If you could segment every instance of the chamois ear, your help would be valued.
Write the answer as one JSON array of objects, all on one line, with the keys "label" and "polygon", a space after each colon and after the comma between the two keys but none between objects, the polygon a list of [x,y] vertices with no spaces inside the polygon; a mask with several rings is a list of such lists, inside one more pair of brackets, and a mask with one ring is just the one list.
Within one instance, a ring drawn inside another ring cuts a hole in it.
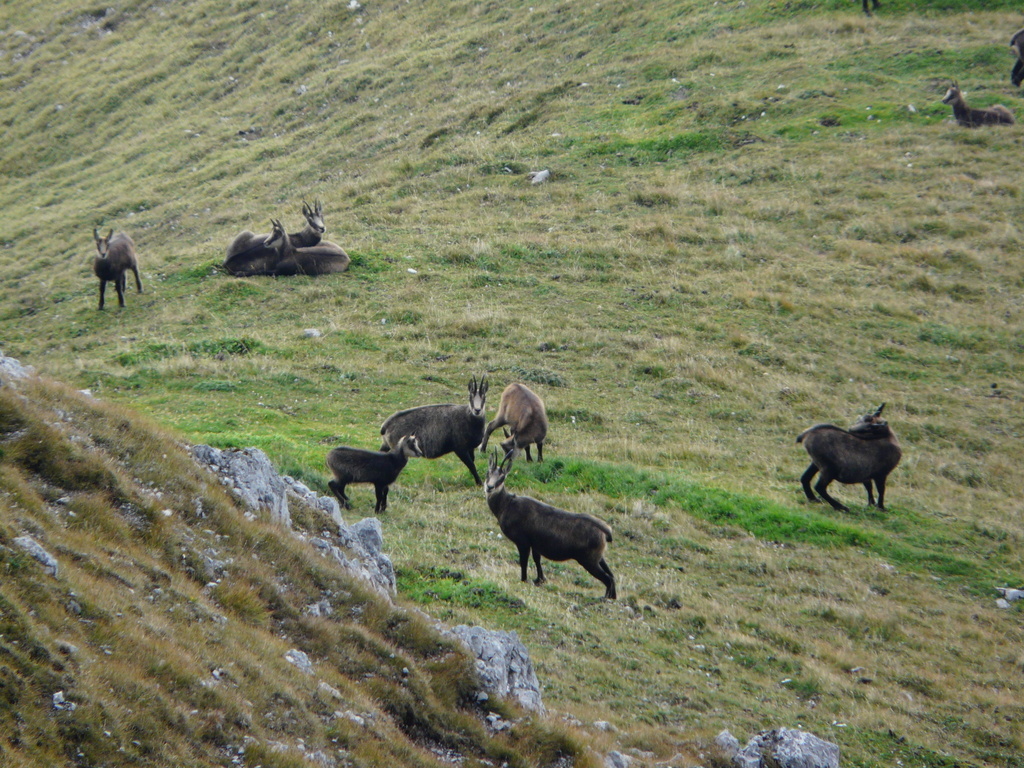
[{"label": "chamois ear", "polygon": [[315,206],[315,213],[318,214],[322,214],[322,205],[320,200],[319,199],[315,199],[314,208]]},{"label": "chamois ear", "polygon": [[94,236],[94,240],[98,243],[101,239],[98,233],[97,228],[94,227],[93,232]]}]

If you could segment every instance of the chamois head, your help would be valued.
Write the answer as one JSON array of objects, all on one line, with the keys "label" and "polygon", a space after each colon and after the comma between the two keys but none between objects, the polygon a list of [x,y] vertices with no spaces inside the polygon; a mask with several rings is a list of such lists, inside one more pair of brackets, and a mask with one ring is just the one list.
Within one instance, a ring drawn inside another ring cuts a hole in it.
[{"label": "chamois head", "polygon": [[484,486],[485,493],[489,496],[496,492],[500,491],[511,468],[513,457],[513,452],[509,451],[499,465],[498,455],[498,451],[492,451],[488,463],[488,470],[485,481]]},{"label": "chamois head", "polygon": [[325,224],[322,213],[322,205],[318,198],[316,199],[312,208],[305,200],[302,204],[302,212],[310,228],[318,234],[322,235],[325,231]]},{"label": "chamois head", "polygon": [[98,253],[101,258],[106,258],[109,250],[109,243],[114,231],[110,229],[107,235],[102,237],[99,234],[96,228],[94,228],[94,238]]},{"label": "chamois head", "polygon": [[942,100],[942,103],[946,104],[950,104],[955,101],[962,100],[962,94],[955,80],[950,86]]},{"label": "chamois head", "polygon": [[861,437],[880,437],[887,436],[890,432],[887,421],[881,415],[886,403],[882,403],[873,413],[865,414],[859,417],[850,428],[849,431],[856,434]]},{"label": "chamois head", "polygon": [[479,416],[484,412],[486,400],[486,394],[488,390],[488,383],[485,375],[478,381],[474,376],[470,381],[468,387],[470,398],[470,409],[473,416]]},{"label": "chamois head", "polygon": [[403,453],[408,457],[413,457],[418,458],[423,457],[423,452],[416,434],[414,434],[401,437],[399,441],[397,447],[399,451]]},{"label": "chamois head", "polygon": [[277,248],[286,237],[286,233],[284,228],[280,221],[275,219],[271,219],[272,229],[264,244],[267,248]]}]

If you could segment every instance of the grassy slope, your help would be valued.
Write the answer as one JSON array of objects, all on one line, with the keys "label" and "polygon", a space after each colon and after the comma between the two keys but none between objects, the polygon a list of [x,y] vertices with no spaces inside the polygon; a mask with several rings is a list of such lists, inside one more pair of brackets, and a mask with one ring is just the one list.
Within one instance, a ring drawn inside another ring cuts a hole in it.
[{"label": "grassy slope", "polygon": [[[5,5],[0,116],[5,130],[0,337],[6,351],[114,402],[128,403],[197,441],[264,447],[285,470],[323,488],[323,453],[336,442],[373,446],[381,419],[400,406],[462,399],[468,376],[488,370],[496,391],[510,379],[533,382],[553,416],[548,463],[517,470],[513,487],[609,518],[618,534],[609,557],[626,599],[608,607],[579,568],[554,566],[548,587],[527,590],[466,471],[452,458],[409,466],[384,525],[407,593],[446,619],[482,621],[527,633],[554,707],[628,729],[621,741],[665,756],[699,746],[723,726],[742,735],[767,725],[800,723],[843,744],[844,760],[869,764],[880,755],[1012,765],[1019,748],[1019,621],[991,609],[992,585],[1018,581],[1022,570],[1021,479],[1015,456],[1020,437],[1021,322],[1019,129],[968,132],[950,125],[938,98],[956,77],[974,105],[1021,103],[1009,86],[1006,38],[1020,24],[1011,3],[960,4],[954,9],[894,1],[873,21],[858,16],[852,3],[647,3],[640,7],[455,3],[295,6],[194,3],[123,3],[97,21],[69,3]],[[806,463],[792,436],[814,421],[846,421],[883,400],[906,449],[889,491],[890,511],[837,515],[802,505],[797,480]],[[324,199],[330,236],[354,255],[349,274],[317,280],[229,280],[214,269],[233,233],[280,215],[296,227],[301,197]],[[138,244],[148,291],[123,310],[98,313],[88,265],[93,225],[129,229]],[[551,168],[553,182],[531,188],[522,172]],[[874,682],[860,685],[850,667],[866,667]],[[307,326],[325,330],[323,339],[303,339]]]}]

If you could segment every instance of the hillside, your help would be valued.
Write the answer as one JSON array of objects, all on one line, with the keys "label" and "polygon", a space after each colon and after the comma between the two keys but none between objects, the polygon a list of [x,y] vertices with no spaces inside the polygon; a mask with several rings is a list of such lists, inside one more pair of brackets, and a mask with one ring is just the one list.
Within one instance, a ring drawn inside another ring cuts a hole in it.
[{"label": "hillside", "polygon": [[[529,645],[551,709],[586,723],[605,719],[619,729],[615,742],[666,764],[678,753],[695,764],[722,727],[743,738],[764,727],[800,725],[842,745],[844,765],[1021,765],[1021,609],[996,610],[994,587],[1024,582],[1021,373],[1024,366],[1019,159],[1021,128],[960,129],[939,99],[956,79],[973,107],[1003,103],[1024,120],[1006,41],[1023,23],[1016,3],[889,1],[869,20],[852,0],[552,4],[127,0],[89,10],[67,0],[39,5],[13,0],[0,9],[0,176],[0,348],[47,375],[146,417],[189,442],[264,449],[280,470],[325,493],[325,452],[338,443],[377,448],[380,422],[395,410],[425,403],[463,401],[470,376],[490,376],[489,418],[505,383],[523,380],[545,398],[552,426],[543,464],[518,462],[509,489],[609,520],[616,534],[607,557],[620,582],[620,601],[601,602],[599,585],[573,563],[551,566],[547,585],[520,584],[514,547],[500,536],[479,490],[457,458],[412,462],[394,487],[382,524],[403,599],[444,620],[517,630]],[[804,503],[798,480],[808,460],[793,438],[816,421],[845,425],[882,402],[905,451],[886,492],[887,511],[866,508],[860,486],[834,488],[850,513]],[[271,216],[297,230],[302,199],[323,201],[328,234],[353,257],[347,273],[312,279],[230,278],[218,269],[226,246],[241,229],[269,232]],[[137,244],[146,292],[97,312],[92,228],[128,230]],[[373,493],[355,487],[353,515],[370,514]],[[544,169],[551,181],[531,186],[525,173]]]}]

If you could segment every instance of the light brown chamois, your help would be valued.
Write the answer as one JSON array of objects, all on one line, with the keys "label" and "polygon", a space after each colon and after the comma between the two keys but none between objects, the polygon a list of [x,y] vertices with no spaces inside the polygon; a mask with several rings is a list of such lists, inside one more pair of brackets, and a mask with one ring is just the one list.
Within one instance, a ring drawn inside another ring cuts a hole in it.
[{"label": "light brown chamois", "polygon": [[877,507],[884,510],[884,496],[887,477],[900,461],[902,452],[895,434],[881,415],[885,406],[884,402],[874,413],[863,415],[848,430],[829,424],[818,424],[802,432],[795,440],[802,444],[811,458],[811,463],[800,479],[806,496],[811,503],[818,501],[811,489],[811,481],[820,471],[820,476],[813,489],[836,510],[847,512],[848,508],[827,493],[828,485],[834,480],[847,484],[863,484],[867,492],[869,506],[876,505],[871,484],[873,480],[878,493]]},{"label": "light brown chamois", "polygon": [[381,426],[382,443],[381,452],[390,449],[404,435],[415,434],[425,458],[432,459],[450,453],[455,453],[471,472],[477,485],[483,484],[474,463],[474,452],[483,437],[485,421],[485,408],[488,383],[485,376],[478,382],[474,376],[468,384],[469,405],[447,404],[425,405],[396,412],[387,418]]},{"label": "light brown chamois", "polygon": [[962,126],[972,128],[984,125],[1012,125],[1015,121],[1013,114],[1004,105],[996,105],[982,109],[973,109],[967,105],[961,92],[956,83],[952,83],[942,101],[945,104],[950,104],[953,109],[954,116],[958,124]]},{"label": "light brown chamois", "polygon": [[381,452],[344,446],[334,448],[327,454],[326,463],[336,478],[328,483],[330,489],[338,499],[343,508],[350,509],[350,501],[345,492],[346,485],[354,483],[370,483],[374,485],[376,494],[375,514],[386,511],[389,488],[406,465],[409,457],[421,457],[422,453],[416,435],[408,435],[401,438],[389,452]]},{"label": "light brown chamois", "polygon": [[512,383],[506,387],[502,394],[496,416],[486,427],[480,447],[480,452],[485,452],[490,435],[496,429],[507,425],[509,430],[506,434],[507,440],[501,444],[502,452],[507,454],[511,449],[518,455],[519,451],[525,449],[527,461],[533,461],[530,452],[530,444],[536,444],[537,448],[538,461],[543,461],[543,445],[548,429],[548,422],[544,404],[541,398],[521,383]]},{"label": "light brown chamois", "polygon": [[1011,82],[1015,87],[1019,87],[1024,80],[1024,28],[1014,34],[1010,41],[1010,46],[1015,55],[1015,60],[1011,75]]},{"label": "light brown chamois", "polygon": [[566,511],[529,497],[510,494],[504,485],[513,460],[513,453],[509,452],[499,466],[497,452],[493,451],[490,458],[484,487],[489,508],[497,519],[503,534],[515,544],[519,553],[522,581],[526,582],[528,561],[532,552],[537,574],[535,585],[546,582],[541,563],[541,557],[555,561],[576,560],[589,573],[606,586],[605,599],[617,599],[615,578],[604,557],[607,544],[612,541],[612,530],[607,523],[591,515]]},{"label": "light brown chamois", "polygon": [[98,254],[93,263],[93,272],[100,279],[99,292],[99,310],[104,308],[106,282],[113,282],[117,293],[120,307],[125,307],[124,293],[126,286],[126,273],[130,270],[134,275],[138,293],[142,293],[143,289],[138,269],[138,262],[133,240],[124,231],[114,235],[111,228],[107,236],[101,237],[95,227],[93,233]]},{"label": "light brown chamois", "polygon": [[289,238],[280,221],[271,218],[272,230],[269,235],[258,235],[246,230],[239,234],[228,248],[227,255],[222,266],[228,274],[241,277],[263,275],[273,275],[279,260],[290,258],[294,251]]}]

